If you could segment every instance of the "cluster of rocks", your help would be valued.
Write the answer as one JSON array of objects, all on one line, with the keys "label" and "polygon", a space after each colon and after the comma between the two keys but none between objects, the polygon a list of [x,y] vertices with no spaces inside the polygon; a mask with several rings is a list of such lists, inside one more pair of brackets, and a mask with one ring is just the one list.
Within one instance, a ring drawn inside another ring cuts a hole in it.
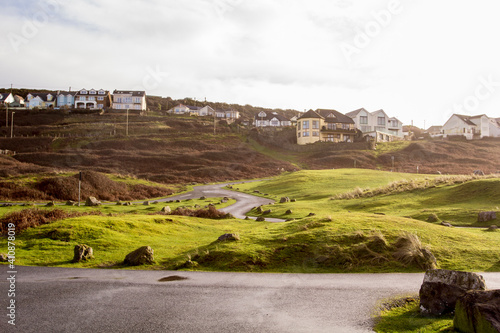
[{"label": "cluster of rocks", "polygon": [[474,273],[455,271],[436,269],[426,271],[423,283],[420,290],[420,310],[422,314],[438,316],[454,312],[454,318],[453,323],[455,329],[461,332],[500,332],[500,290],[487,290],[483,276]]}]

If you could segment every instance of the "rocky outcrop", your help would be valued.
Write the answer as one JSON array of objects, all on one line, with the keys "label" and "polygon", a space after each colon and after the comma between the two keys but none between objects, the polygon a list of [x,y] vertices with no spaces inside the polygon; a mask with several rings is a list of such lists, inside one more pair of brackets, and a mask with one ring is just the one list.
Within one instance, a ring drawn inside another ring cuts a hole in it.
[{"label": "rocky outcrop", "polygon": [[154,262],[154,252],[152,248],[148,246],[144,246],[128,254],[125,258],[124,263],[128,265],[135,266],[147,264],[153,264]]},{"label": "rocky outcrop", "polygon": [[496,213],[495,211],[483,211],[485,212],[480,212],[478,215],[478,222],[487,222],[493,220],[494,220],[497,218]]},{"label": "rocky outcrop", "polygon": [[485,333],[496,333],[500,332],[500,290],[491,290],[487,291],[468,291],[465,296],[458,300],[456,304],[454,320],[453,322],[455,330],[466,333],[474,333],[478,332]]},{"label": "rocky outcrop", "polygon": [[90,246],[83,244],[79,244],[74,247],[74,256],[72,261],[75,263],[78,262],[83,261],[87,261],[91,259],[93,259],[93,250]]},{"label": "rocky outcrop", "polygon": [[100,201],[95,198],[97,197],[90,196],[92,197],[88,197],[85,204],[87,206],[97,206],[101,205],[101,203]]},{"label": "rocky outcrop", "polygon": [[219,237],[218,236],[218,241],[236,241],[240,240],[240,238],[238,234],[232,233],[228,233],[224,234]]},{"label": "rocky outcrop", "polygon": [[435,269],[426,271],[423,283],[420,290],[420,309],[423,314],[440,315],[454,311],[457,300],[465,295],[468,290],[485,290],[486,286],[483,277],[475,273],[445,270],[439,269]]}]

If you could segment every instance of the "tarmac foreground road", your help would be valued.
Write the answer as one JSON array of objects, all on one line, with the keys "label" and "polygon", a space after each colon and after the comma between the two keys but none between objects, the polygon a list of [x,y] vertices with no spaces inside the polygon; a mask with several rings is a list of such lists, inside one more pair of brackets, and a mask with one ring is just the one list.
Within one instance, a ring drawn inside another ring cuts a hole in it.
[{"label": "tarmac foreground road", "polygon": [[[16,282],[16,327],[7,324],[7,293],[9,286],[6,280],[8,267],[2,264],[0,284],[2,317],[0,325],[0,332],[236,332],[371,332],[373,314],[379,301],[392,296],[418,292],[424,274],[267,274],[116,270],[37,267],[17,267]],[[489,288],[500,288],[500,273],[485,273],[484,277]],[[167,276],[174,281],[158,282]],[[175,277],[186,279],[176,281]]]}]

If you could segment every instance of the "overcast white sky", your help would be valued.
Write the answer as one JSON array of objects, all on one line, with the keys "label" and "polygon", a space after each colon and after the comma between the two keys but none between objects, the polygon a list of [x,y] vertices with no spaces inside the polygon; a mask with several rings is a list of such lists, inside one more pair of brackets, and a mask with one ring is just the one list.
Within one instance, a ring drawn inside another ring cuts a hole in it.
[{"label": "overcast white sky", "polygon": [[139,89],[155,95],[243,104],[275,108],[305,109],[332,108],[344,113],[363,107],[371,112],[380,109],[408,124],[413,120],[416,126],[442,125],[454,113],[500,117],[500,25],[498,0],[422,0],[418,1],[400,0],[159,0],[17,0],[2,4],[0,15],[0,87],[63,89]]}]

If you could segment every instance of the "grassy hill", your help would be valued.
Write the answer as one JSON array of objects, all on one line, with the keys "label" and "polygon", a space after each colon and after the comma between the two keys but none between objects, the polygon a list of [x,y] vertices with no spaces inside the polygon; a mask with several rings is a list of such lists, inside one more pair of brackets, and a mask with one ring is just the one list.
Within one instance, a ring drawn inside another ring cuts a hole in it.
[{"label": "grassy hill", "polygon": [[[182,269],[231,271],[286,272],[411,272],[425,270],[424,266],[412,256],[426,248],[432,252],[440,268],[481,271],[500,271],[500,255],[497,250],[500,233],[471,228],[450,228],[426,221],[426,214],[447,212],[451,220],[474,225],[466,217],[470,208],[498,210],[499,178],[462,179],[444,182],[437,177],[351,169],[349,170],[302,171],[297,174],[301,180],[294,183],[289,174],[261,183],[237,185],[241,191],[266,190],[267,197],[277,197],[294,192],[299,201],[265,206],[273,211],[268,216],[296,218],[288,222],[274,223],[229,219],[218,220],[158,214],[161,205],[123,207],[113,205],[98,208],[99,214],[66,218],[18,233],[16,247],[18,264],[78,267],[124,267],[121,263],[125,255],[139,246],[150,245],[155,250],[156,264],[142,267],[146,269]],[[80,243],[93,246],[96,258],[88,263],[71,264],[73,246]],[[339,199],[337,195],[370,185],[372,190],[385,189],[380,194],[352,199]],[[394,190],[394,183],[428,183],[418,189]],[[217,237],[225,233],[237,233],[241,239],[236,242],[217,242]],[[172,208],[206,203],[202,201],[171,203]],[[475,191],[477,197],[467,204],[463,191]],[[65,210],[84,212],[91,209],[84,207],[64,207]],[[2,208],[2,214],[23,208],[18,206]],[[314,189],[320,187],[323,182],[328,189],[317,194]],[[1,240],[0,253],[6,249],[6,241]],[[293,214],[285,214],[286,209],[291,209]],[[306,216],[313,211],[315,216]],[[401,249],[409,244],[413,247]]]}]

